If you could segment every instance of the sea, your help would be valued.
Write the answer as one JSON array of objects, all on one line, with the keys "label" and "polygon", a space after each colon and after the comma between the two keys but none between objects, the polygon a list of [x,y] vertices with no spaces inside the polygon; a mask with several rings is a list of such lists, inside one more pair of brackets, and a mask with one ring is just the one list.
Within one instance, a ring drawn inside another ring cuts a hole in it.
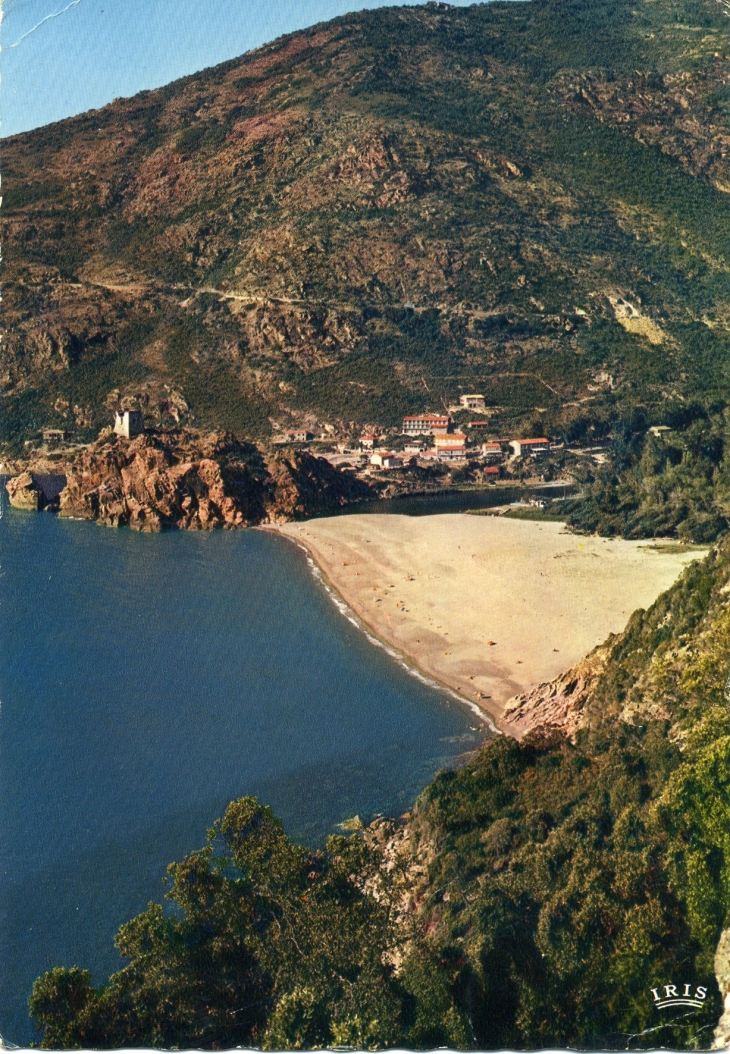
[{"label": "sea", "polygon": [[[489,731],[467,704],[426,680],[368,634],[339,599],[333,596],[305,553],[290,541],[269,531],[135,533],[9,509],[0,479],[0,1036],[6,1044],[26,1045],[39,1039],[26,1010],[34,978],[58,965],[88,968],[97,984],[124,965],[112,941],[119,926],[165,895],[165,866],[204,844],[207,830],[232,799],[253,794],[277,813],[291,838],[316,847],[352,817],[402,816],[439,770],[461,765]],[[525,492],[496,489],[358,505],[342,511],[418,515],[461,511],[513,501]]]},{"label": "sea", "polygon": [[273,808],[294,840],[315,847],[352,816],[402,815],[439,770],[459,764],[484,738],[485,728],[465,704],[414,675],[397,658],[368,637],[329,592],[302,551],[286,539],[266,531],[142,534],[10,509],[5,501],[0,514],[0,1034],[5,1043],[24,1045],[38,1039],[26,1010],[34,978],[57,965],[88,968],[98,984],[123,965],[112,939],[119,926],[165,895],[165,866],[204,844],[207,830],[232,799],[252,794]]}]

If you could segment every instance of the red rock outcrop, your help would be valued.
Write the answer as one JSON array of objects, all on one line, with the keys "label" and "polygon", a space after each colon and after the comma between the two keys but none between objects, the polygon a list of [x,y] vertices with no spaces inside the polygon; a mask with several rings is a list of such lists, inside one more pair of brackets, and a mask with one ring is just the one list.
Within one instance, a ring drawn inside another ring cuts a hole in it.
[{"label": "red rock outcrop", "polygon": [[285,455],[273,455],[267,459],[268,485],[264,501],[266,520],[273,523],[280,523],[303,519],[310,515],[327,511],[358,500],[377,497],[375,491],[351,473],[335,468],[326,459],[317,458],[303,451]]},{"label": "red rock outcrop", "polygon": [[[267,522],[285,522],[375,495],[368,485],[307,452],[265,454],[252,444],[241,442],[229,433],[215,432],[204,435],[182,430],[174,432],[148,431],[130,440],[107,431],[64,464],[65,483],[58,502],[60,516],[90,519],[109,526],[127,526],[138,530],[235,528]],[[6,483],[11,503],[17,507],[36,510],[46,505],[43,489],[31,472],[24,472]]]},{"label": "red rock outcrop", "polygon": [[[110,526],[128,525],[139,530],[155,530],[175,526],[191,529],[205,529],[222,526],[242,526],[245,521],[244,512],[226,493],[219,465],[204,456],[202,449],[191,449],[189,444],[182,448],[171,434],[150,434],[146,433],[130,441],[115,435],[107,435],[85,448],[72,460],[67,469],[67,484],[60,496],[60,515],[93,519]],[[245,478],[245,464],[239,473]]]},{"label": "red rock outcrop", "polygon": [[611,640],[605,644],[597,647],[576,665],[551,682],[543,683],[529,691],[516,696],[507,702],[500,724],[501,730],[519,740],[537,728],[545,729],[556,728],[572,739],[585,722],[584,711],[599,678],[605,669],[610,655]]}]

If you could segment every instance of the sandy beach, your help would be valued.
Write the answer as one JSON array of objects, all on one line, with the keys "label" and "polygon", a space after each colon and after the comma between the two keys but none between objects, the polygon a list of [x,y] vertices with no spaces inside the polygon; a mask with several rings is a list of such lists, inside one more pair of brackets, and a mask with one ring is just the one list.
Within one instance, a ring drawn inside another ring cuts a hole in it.
[{"label": "sandy beach", "polygon": [[305,546],[332,586],[368,628],[426,674],[473,702],[498,726],[506,702],[513,696],[561,674],[613,632],[622,631],[634,610],[647,607],[676,580],[686,565],[703,554],[668,543],[638,542],[572,535],[559,523],[540,523],[500,517],[452,514],[416,517],[356,514],[283,525],[280,533]]}]

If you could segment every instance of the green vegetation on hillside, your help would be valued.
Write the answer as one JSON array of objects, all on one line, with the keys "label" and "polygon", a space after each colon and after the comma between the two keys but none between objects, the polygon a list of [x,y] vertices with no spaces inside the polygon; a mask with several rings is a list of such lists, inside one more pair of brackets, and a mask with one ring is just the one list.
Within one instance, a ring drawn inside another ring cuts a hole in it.
[{"label": "green vegetation on hillside", "polygon": [[730,446],[727,442],[729,419],[727,408],[715,406],[709,413],[696,404],[669,411],[665,416],[669,430],[656,435],[644,428],[645,420],[639,415],[617,429],[610,460],[596,472],[583,497],[562,503],[569,524],[579,530],[633,538],[675,536],[698,544],[714,541],[727,531],[730,520]]},{"label": "green vegetation on hillside", "polygon": [[[31,1013],[45,1029],[43,1045],[55,1049],[138,1046],[216,1049],[254,1045],[273,1050],[319,1048],[334,1045],[368,1049],[391,1047],[404,1040],[417,1047],[467,1044],[468,1030],[452,999],[441,970],[421,941],[415,940],[397,975],[390,960],[405,939],[396,937],[388,888],[395,878],[377,870],[379,855],[356,838],[331,837],[326,850],[313,853],[292,844],[269,809],[246,797],[230,805],[223,819],[211,830],[206,847],[169,868],[174,914],[152,903],[146,912],[120,929],[116,943],[128,964],[101,989],[93,989],[88,972],[73,968],[52,970],[36,982],[30,1004]],[[368,892],[363,883],[375,874],[378,888]]]},{"label": "green vegetation on hillside", "polygon": [[[439,923],[437,942],[461,966],[454,981],[462,1005],[471,1007],[476,1047],[580,1047],[618,1049],[661,1045],[682,1048],[708,1044],[721,1009],[711,964],[728,905],[727,885],[707,868],[707,857],[718,856],[723,869],[729,803],[726,768],[730,757],[730,726],[723,712],[698,729],[698,737],[720,737],[712,750],[680,755],[661,725],[615,728],[580,737],[575,747],[560,737],[521,745],[506,739],[491,747],[486,757],[463,772],[443,774],[427,792],[420,820],[440,846],[432,869],[433,912]],[[703,1012],[684,1018],[661,1017],[653,1006],[650,988],[674,980],[708,988],[709,996]],[[714,833],[698,822],[699,801],[717,800]],[[695,841],[693,858],[688,860],[684,842],[689,834]],[[685,816],[681,808],[699,788],[701,794]],[[692,894],[700,873],[705,883],[696,899]],[[673,795],[682,786],[680,802]]]}]

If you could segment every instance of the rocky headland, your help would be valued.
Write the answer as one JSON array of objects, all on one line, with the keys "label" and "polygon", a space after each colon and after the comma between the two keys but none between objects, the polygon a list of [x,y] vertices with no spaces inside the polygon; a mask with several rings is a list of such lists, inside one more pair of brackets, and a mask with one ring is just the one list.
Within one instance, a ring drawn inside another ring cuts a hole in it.
[{"label": "rocky headland", "polygon": [[[205,530],[287,522],[375,496],[371,488],[352,473],[335,468],[324,459],[302,451],[267,452],[224,431],[201,434],[187,430],[147,431],[131,440],[107,430],[94,442],[71,454],[66,461],[53,462],[53,477],[47,476],[47,465],[30,463],[5,485],[12,506],[35,511],[45,508],[57,509],[60,516],[93,520],[106,526],[128,526],[135,530],[158,531],[168,528]],[[49,477],[57,482],[54,488],[48,486]]]}]

